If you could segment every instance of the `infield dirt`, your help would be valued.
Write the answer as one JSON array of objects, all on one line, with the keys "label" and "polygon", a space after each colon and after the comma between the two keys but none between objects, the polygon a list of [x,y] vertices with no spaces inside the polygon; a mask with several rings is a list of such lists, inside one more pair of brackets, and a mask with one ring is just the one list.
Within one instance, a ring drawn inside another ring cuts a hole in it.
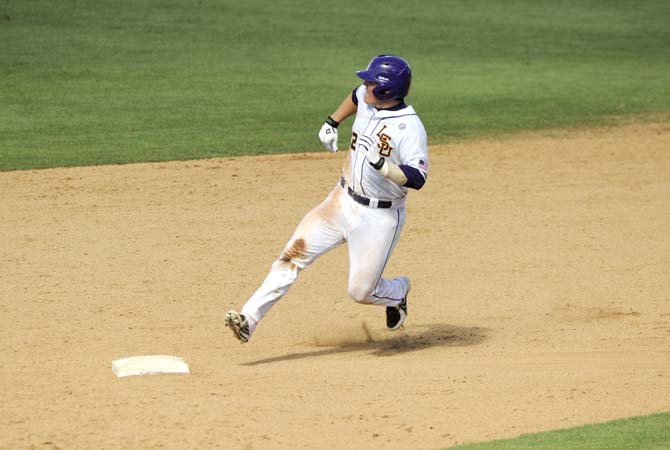
[{"label": "infield dirt", "polygon": [[[0,173],[0,342],[0,449],[187,449],[428,449],[670,410],[670,123],[582,131],[545,133],[431,148],[430,177],[423,191],[409,193],[407,224],[386,272],[390,276],[405,274],[414,280],[407,324],[399,333],[385,330],[383,308],[359,305],[347,298],[347,258],[345,246],[327,254],[306,271],[260,325],[250,344],[240,345],[223,325],[223,313],[241,306],[261,282],[300,219],[336,185],[344,155],[323,153]],[[115,378],[110,362],[128,355],[175,354],[190,363],[192,374]]]}]

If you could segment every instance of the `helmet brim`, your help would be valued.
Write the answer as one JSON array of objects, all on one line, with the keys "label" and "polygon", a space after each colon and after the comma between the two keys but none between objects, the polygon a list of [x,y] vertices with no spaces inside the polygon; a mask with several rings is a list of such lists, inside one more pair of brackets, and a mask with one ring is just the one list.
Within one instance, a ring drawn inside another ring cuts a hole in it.
[{"label": "helmet brim", "polygon": [[365,81],[372,82],[377,82],[376,78],[374,77],[370,71],[366,70],[356,71],[356,75],[360,78]]}]

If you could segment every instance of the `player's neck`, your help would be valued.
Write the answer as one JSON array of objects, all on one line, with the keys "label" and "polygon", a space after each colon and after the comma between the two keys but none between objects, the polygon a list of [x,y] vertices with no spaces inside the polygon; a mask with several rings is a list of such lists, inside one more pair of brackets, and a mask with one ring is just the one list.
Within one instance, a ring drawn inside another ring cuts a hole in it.
[{"label": "player's neck", "polygon": [[407,106],[403,100],[396,100],[392,100],[381,102],[374,106],[376,110],[388,110],[393,111],[405,108]]}]

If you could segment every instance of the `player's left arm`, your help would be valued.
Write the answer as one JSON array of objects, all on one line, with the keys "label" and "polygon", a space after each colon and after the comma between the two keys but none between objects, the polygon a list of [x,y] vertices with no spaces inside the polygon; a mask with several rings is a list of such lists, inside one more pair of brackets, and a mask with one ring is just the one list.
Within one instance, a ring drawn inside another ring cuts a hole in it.
[{"label": "player's left arm", "polygon": [[388,159],[380,156],[378,159],[373,155],[369,161],[373,168],[379,171],[381,175],[391,180],[399,185],[418,190],[422,188],[427,178],[426,165],[426,159],[421,159],[411,162],[421,167],[422,165],[425,169],[421,169],[409,164],[395,164]]},{"label": "player's left arm", "polygon": [[385,177],[399,185],[418,190],[422,188],[427,178],[428,164],[427,142],[425,131],[419,129],[419,132],[413,135],[404,137],[399,143],[398,148],[394,149],[399,153],[399,165],[380,155],[375,141],[371,137],[365,136],[359,136],[359,141],[358,146],[364,152],[369,163]]},{"label": "player's left arm", "polygon": [[428,170],[428,153],[427,136],[422,124],[418,121],[413,125],[414,132],[406,135],[402,137],[398,147],[400,163],[398,167],[407,180],[403,183],[397,183],[406,187],[418,190],[422,188],[427,180]]}]

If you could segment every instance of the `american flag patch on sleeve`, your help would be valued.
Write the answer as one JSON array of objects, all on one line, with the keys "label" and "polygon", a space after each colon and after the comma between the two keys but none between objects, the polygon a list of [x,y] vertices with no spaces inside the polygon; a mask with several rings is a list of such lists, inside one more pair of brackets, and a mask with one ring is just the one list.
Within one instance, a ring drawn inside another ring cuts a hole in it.
[{"label": "american flag patch on sleeve", "polygon": [[420,159],[419,162],[419,168],[424,171],[427,172],[428,170],[428,164],[426,160],[422,159]]}]

